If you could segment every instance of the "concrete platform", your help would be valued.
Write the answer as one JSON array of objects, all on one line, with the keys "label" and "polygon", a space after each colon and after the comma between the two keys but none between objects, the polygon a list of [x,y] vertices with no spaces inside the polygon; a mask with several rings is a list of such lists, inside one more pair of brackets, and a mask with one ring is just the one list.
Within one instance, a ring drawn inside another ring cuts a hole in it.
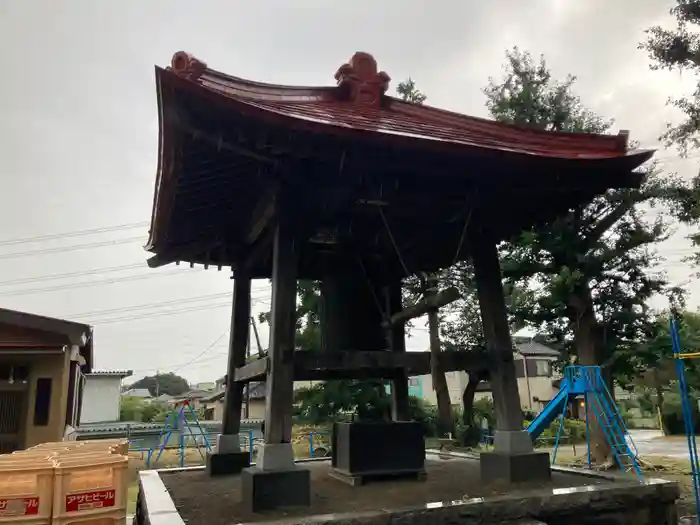
[{"label": "concrete platform", "polygon": [[186,522],[213,525],[261,523],[294,525],[299,523],[347,525],[361,523],[370,525],[387,523],[388,513],[392,522],[421,525],[449,523],[532,525],[540,522],[550,525],[590,525],[604,523],[608,525],[677,525],[678,520],[675,503],[679,496],[679,489],[676,483],[652,478],[644,483],[577,469],[552,468],[552,481],[540,486],[504,486],[484,487],[480,479],[479,461],[468,455],[455,453],[427,453],[428,481],[389,481],[358,487],[351,487],[326,477],[331,467],[327,461],[304,462],[311,473],[312,500],[310,507],[250,514],[242,505],[241,476],[210,478],[202,468],[142,472],[138,525],[181,525]]}]

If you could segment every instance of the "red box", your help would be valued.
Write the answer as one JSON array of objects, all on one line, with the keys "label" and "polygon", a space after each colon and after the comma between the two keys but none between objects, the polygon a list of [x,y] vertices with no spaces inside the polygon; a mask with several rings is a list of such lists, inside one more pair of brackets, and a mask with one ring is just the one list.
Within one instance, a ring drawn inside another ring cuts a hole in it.
[{"label": "red box", "polygon": [[104,490],[102,491],[94,491],[75,494],[70,494],[66,495],[66,512],[75,512],[101,508],[111,507],[115,506],[115,490]]},{"label": "red box", "polygon": [[38,515],[39,510],[39,498],[29,498],[18,498],[0,499],[0,516]]}]

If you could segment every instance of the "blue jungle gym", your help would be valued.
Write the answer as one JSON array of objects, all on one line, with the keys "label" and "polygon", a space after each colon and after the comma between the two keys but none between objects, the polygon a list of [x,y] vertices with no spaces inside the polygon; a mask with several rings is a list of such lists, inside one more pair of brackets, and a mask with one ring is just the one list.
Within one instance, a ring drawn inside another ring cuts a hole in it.
[{"label": "blue jungle gym", "polygon": [[559,417],[560,421],[551,462],[555,462],[568,405],[582,396],[586,409],[586,431],[589,468],[591,464],[589,424],[591,416],[600,425],[617,464],[622,471],[633,472],[639,480],[644,479],[637,458],[637,452],[622,418],[603,378],[599,366],[569,366],[565,368],[559,392],[545,407],[526,429],[534,441]]}]

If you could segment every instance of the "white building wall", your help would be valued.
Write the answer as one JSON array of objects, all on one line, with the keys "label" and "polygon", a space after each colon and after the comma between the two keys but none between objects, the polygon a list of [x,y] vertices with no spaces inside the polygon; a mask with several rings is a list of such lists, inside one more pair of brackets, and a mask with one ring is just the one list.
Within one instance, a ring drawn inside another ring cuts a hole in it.
[{"label": "white building wall", "polygon": [[[552,381],[561,375],[555,373],[548,377],[539,376],[531,377],[521,377],[517,378],[518,391],[522,408],[539,412],[557,394],[558,389],[552,386]],[[468,374],[462,371],[446,372],[446,377],[451,404],[456,407],[462,407],[462,394],[468,383]],[[437,400],[430,374],[420,376],[422,387],[422,397],[427,403],[437,405]],[[483,398],[492,399],[492,392],[476,392],[475,401]],[[537,357],[536,359],[544,361],[553,361],[553,358]],[[515,354],[514,359],[521,360],[521,356]]]},{"label": "white building wall", "polygon": [[87,375],[83,397],[80,421],[81,424],[118,421],[120,417],[121,388],[121,377],[117,376],[111,376]]}]

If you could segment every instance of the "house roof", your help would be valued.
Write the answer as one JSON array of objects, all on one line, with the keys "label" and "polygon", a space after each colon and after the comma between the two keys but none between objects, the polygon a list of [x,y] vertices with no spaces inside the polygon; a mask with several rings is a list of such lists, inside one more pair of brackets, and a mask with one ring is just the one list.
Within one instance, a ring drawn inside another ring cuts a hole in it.
[{"label": "house roof", "polygon": [[80,352],[86,362],[86,371],[89,372],[92,366],[93,358],[94,334],[92,326],[86,324],[14,310],[0,308],[0,323],[8,325],[60,335],[66,337],[66,344],[76,345],[80,347]]},{"label": "house roof", "polygon": [[146,388],[137,388],[131,389],[125,391],[120,395],[127,397],[135,397],[150,398],[152,397],[149,390]]},{"label": "house roof", "polygon": [[89,373],[84,375],[88,377],[115,377],[124,378],[129,377],[133,374],[133,370],[94,370]]},{"label": "house roof", "polygon": [[[251,382],[250,384],[245,386],[243,395],[245,399],[247,389],[250,387],[250,399],[265,399],[266,393],[266,387],[265,382]],[[225,390],[222,390],[210,396],[201,399],[201,401],[207,403],[211,402],[215,402],[223,400],[225,396]]]},{"label": "house roof", "polygon": [[521,354],[527,356],[536,356],[559,357],[562,353],[553,348],[544,345],[531,339],[528,339],[523,341],[516,341],[515,344],[516,350]]}]

